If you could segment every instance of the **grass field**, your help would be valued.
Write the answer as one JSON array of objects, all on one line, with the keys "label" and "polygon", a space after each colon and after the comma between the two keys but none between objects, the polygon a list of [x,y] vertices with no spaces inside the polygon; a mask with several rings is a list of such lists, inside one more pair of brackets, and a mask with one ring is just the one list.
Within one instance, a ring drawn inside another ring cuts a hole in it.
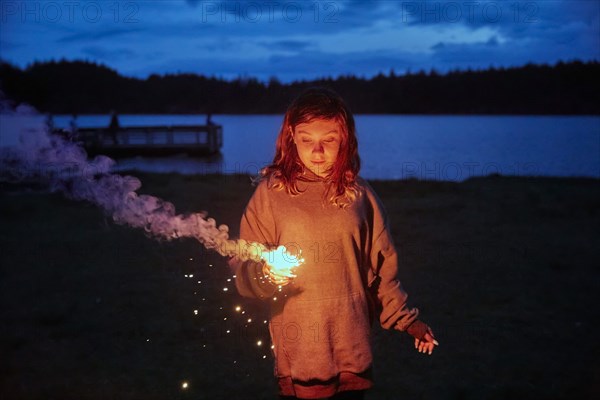
[{"label": "grass field", "polygon": [[[0,183],[0,399],[276,399],[266,326],[267,306],[238,298],[223,258],[206,251],[194,240],[160,241],[147,237],[143,231],[117,225],[91,204],[72,201],[34,187]],[[423,320],[432,326],[441,345],[431,357],[416,352],[408,335],[374,329],[375,386],[368,399],[551,399],[600,398],[600,354],[598,342],[600,291],[600,187],[599,180],[509,177],[485,177],[457,183],[410,180],[371,182],[387,208],[400,258],[400,277],[412,305],[419,306]],[[208,211],[218,222],[231,226],[231,236],[236,237],[240,216],[252,192],[247,176],[198,176],[136,174],[144,184],[141,191],[172,201],[180,212]]]}]

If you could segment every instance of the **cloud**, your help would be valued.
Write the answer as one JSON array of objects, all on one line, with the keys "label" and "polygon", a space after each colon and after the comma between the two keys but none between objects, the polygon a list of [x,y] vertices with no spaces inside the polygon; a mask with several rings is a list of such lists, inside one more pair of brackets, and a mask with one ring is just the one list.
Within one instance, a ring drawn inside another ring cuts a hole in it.
[{"label": "cloud", "polygon": [[57,40],[58,43],[66,43],[83,42],[98,41],[115,37],[128,35],[135,33],[143,32],[145,30],[142,28],[112,28],[108,29],[100,30],[97,29],[93,31],[83,31],[70,34],[62,37]]},{"label": "cloud", "polygon": [[254,37],[262,35],[276,36],[280,35],[311,34],[320,34],[338,32],[349,29],[356,29],[371,26],[386,15],[389,8],[388,1],[367,2],[354,0],[350,1],[253,1],[249,0],[235,1],[211,1],[187,0],[186,2],[193,10],[185,10],[187,16],[200,23],[221,29],[226,29],[229,33],[246,37]]},{"label": "cloud", "polygon": [[558,37],[564,33],[564,27],[575,24],[579,27],[576,34],[587,35],[598,35],[600,16],[600,8],[597,1],[583,0],[565,0],[514,2],[494,0],[467,1],[463,2],[443,0],[436,1],[424,0],[393,2],[397,8],[396,19],[405,26],[426,26],[434,28],[446,28],[454,26],[465,26],[474,31],[486,27],[498,32],[499,36],[511,38],[515,40],[524,40],[535,37]]},{"label": "cloud", "polygon": [[500,44],[499,43],[497,36],[493,36],[486,42],[486,46],[492,47],[496,47]]},{"label": "cloud", "polygon": [[135,51],[127,48],[108,48],[101,46],[87,46],[80,49],[83,53],[98,59],[103,60],[113,60],[111,61],[120,60],[126,58],[128,59],[136,56]]},{"label": "cloud", "polygon": [[147,66],[146,70],[137,72],[148,74],[154,72],[162,73],[171,72],[190,72],[232,79],[245,75],[256,77],[264,81],[275,75],[283,82],[306,79],[313,79],[325,77],[334,77],[351,74],[369,77],[381,72],[387,72],[393,67],[396,72],[403,72],[410,69],[414,69],[414,65],[422,65],[426,60],[426,56],[415,54],[383,52],[379,51],[361,52],[350,53],[341,55],[314,51],[306,51],[299,54],[278,54],[272,55],[266,59],[251,59],[239,57],[181,58]]},{"label": "cloud", "polygon": [[260,42],[258,43],[267,49],[276,51],[281,50],[293,52],[299,52],[304,51],[315,46],[312,42],[305,40],[276,40],[274,41],[268,41]]},{"label": "cloud", "polygon": [[23,46],[23,44],[11,41],[0,39],[0,56],[2,52],[3,51],[16,49]]},{"label": "cloud", "polygon": [[437,43],[430,48],[433,50],[440,50],[444,48],[446,46],[444,42],[439,42]]},{"label": "cloud", "polygon": [[350,52],[345,54],[335,54],[316,51],[311,51],[296,55],[275,55],[270,58],[268,67],[272,68],[276,67],[280,71],[284,71],[279,78],[283,81],[297,80],[306,77],[307,79],[325,77],[336,77],[342,75],[353,75],[370,77],[382,72],[387,72],[392,68],[396,71],[402,72],[408,70],[415,65],[419,65],[426,61],[426,56],[407,52],[375,51]]},{"label": "cloud", "polygon": [[508,67],[522,65],[532,62],[539,63],[553,64],[559,60],[571,60],[578,59],[586,61],[594,58],[586,55],[585,50],[568,44],[548,46],[542,45],[534,40],[516,43],[511,41],[501,43],[492,38],[488,41],[477,43],[439,43],[432,48],[433,53],[429,61],[439,71],[447,71],[452,69],[485,68],[492,66],[499,67],[503,66]]}]

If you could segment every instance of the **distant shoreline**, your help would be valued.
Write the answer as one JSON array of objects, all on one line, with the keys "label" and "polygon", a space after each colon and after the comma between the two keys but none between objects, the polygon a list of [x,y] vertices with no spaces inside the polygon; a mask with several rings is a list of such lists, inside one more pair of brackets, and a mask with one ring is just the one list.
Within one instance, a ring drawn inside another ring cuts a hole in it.
[{"label": "distant shoreline", "polygon": [[42,112],[87,114],[108,113],[112,110],[125,114],[283,114],[288,103],[301,91],[310,86],[328,86],[340,93],[355,114],[444,115],[600,115],[600,84],[596,78],[600,75],[600,61],[559,62],[551,66],[530,64],[519,67],[456,71],[440,74],[434,70],[397,75],[392,71],[388,74],[380,74],[369,79],[351,76],[284,83],[275,80],[265,83],[253,78],[239,78],[232,81],[193,74],[152,75],[145,79],[129,78],[103,65],[84,61],[37,62],[23,69],[0,60],[0,81],[5,97],[17,103],[26,102]]}]

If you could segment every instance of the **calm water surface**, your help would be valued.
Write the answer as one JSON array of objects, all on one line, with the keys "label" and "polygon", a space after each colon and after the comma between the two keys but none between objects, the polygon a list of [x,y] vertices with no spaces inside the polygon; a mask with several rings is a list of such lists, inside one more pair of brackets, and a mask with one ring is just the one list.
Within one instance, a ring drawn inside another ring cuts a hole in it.
[{"label": "calm water surface", "polygon": [[[413,177],[424,179],[460,181],[473,176],[481,176],[493,173],[524,176],[540,175],[547,176],[583,176],[600,178],[600,116],[417,116],[383,115],[357,115],[356,120],[362,166],[361,176],[371,179],[397,179]],[[116,170],[138,170],[152,172],[206,173],[213,172],[254,174],[273,159],[275,141],[282,119],[282,115],[215,115],[212,120],[222,125],[224,130],[224,144],[221,157],[204,160],[181,156],[165,158],[136,158],[119,160]],[[122,126],[141,125],[201,124],[205,122],[205,115],[122,115],[119,120]],[[78,117],[77,126],[108,126],[109,115],[87,115]],[[71,116],[55,116],[55,126],[68,126]]]}]

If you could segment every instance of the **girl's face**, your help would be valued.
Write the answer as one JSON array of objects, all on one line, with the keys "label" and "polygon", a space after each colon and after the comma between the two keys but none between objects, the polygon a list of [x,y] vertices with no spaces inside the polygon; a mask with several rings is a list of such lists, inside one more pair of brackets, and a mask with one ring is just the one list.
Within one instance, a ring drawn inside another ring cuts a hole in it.
[{"label": "girl's face", "polygon": [[321,177],[326,177],[336,161],[340,147],[342,138],[342,129],[339,123],[333,119],[316,119],[309,122],[298,124],[293,131],[293,138],[298,155],[304,166],[312,171],[317,175]]}]

